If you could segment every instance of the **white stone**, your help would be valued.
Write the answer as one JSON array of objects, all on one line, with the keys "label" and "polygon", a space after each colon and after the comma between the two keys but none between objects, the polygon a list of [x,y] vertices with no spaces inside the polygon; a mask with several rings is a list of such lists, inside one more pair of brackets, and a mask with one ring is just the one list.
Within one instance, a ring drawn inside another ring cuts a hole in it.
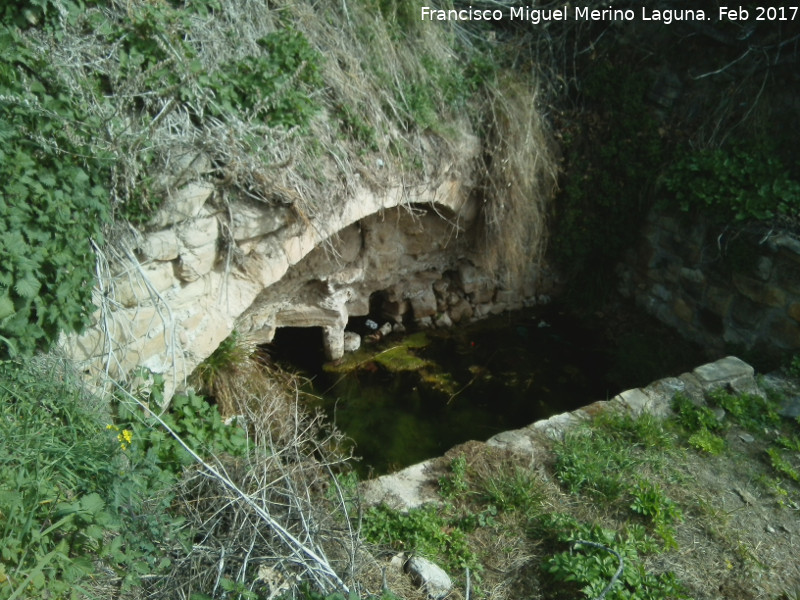
[{"label": "white stone", "polygon": [[232,232],[235,240],[243,240],[271,234],[286,226],[291,218],[291,210],[286,207],[280,207],[239,202],[231,204],[231,212],[233,217]]},{"label": "white stone", "polygon": [[179,244],[177,236],[174,230],[167,229],[145,235],[144,239],[139,246],[139,250],[145,260],[152,260],[163,261],[172,260],[178,257],[179,251]]},{"label": "white stone", "polygon": [[412,309],[415,319],[419,320],[426,317],[430,317],[436,314],[436,298],[432,288],[426,287],[419,291],[408,299]]},{"label": "white stone", "polygon": [[114,298],[125,307],[133,307],[151,300],[154,293],[163,293],[177,283],[172,262],[158,262],[143,264],[139,269],[131,265],[125,273],[116,277],[114,281]]},{"label": "white stone", "polygon": [[360,348],[361,344],[361,337],[358,333],[351,331],[344,331],[344,352],[352,352],[356,351]]},{"label": "white stone", "polygon": [[437,328],[445,328],[443,329],[449,328],[453,326],[453,322],[448,314],[446,312],[437,316],[434,320],[434,322]]},{"label": "white stone", "polygon": [[193,282],[199,279],[204,275],[211,271],[215,264],[217,254],[216,241],[201,247],[192,249],[185,249],[181,252],[180,261],[178,268],[178,275],[182,281]]},{"label": "white stone", "polygon": [[435,600],[440,600],[446,597],[450,592],[452,588],[452,582],[447,573],[434,563],[420,556],[414,556],[408,561],[407,566],[408,571],[414,582],[425,590],[429,597]]},{"label": "white stone", "polygon": [[740,359],[734,356],[729,356],[717,361],[700,366],[694,369],[693,373],[705,391],[725,385],[730,385],[738,382],[742,379],[753,379],[754,371],[753,367],[749,365]]},{"label": "white stone", "polygon": [[177,236],[185,247],[191,249],[197,248],[208,245],[212,243],[216,243],[218,235],[218,219],[214,216],[207,216],[190,219],[180,224],[176,228]]},{"label": "white stone", "polygon": [[153,219],[153,223],[160,227],[165,227],[197,216],[203,206],[215,189],[214,185],[206,182],[196,181],[189,184],[178,190],[173,192],[165,199],[164,204]]},{"label": "white stone", "polygon": [[323,342],[325,354],[327,360],[337,360],[343,357],[345,351],[344,342],[344,332],[342,328],[337,326],[332,327],[323,327]]}]

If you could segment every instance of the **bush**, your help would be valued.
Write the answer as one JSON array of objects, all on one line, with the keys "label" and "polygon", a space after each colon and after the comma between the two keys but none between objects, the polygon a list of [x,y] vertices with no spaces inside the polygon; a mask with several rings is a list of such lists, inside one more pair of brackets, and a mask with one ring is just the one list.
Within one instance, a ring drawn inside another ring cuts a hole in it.
[{"label": "bush", "polygon": [[695,208],[721,221],[769,220],[777,216],[795,216],[800,208],[800,182],[794,179],[773,152],[763,148],[735,145],[725,148],[699,150],[688,153],[670,168],[664,179],[665,187],[674,194],[680,209],[685,212]]},{"label": "bush", "polygon": [[0,26],[0,43],[6,58],[0,66],[0,204],[0,335],[0,358],[31,354],[50,345],[61,330],[76,331],[86,325],[91,296],[95,260],[90,241],[103,244],[103,227],[108,215],[107,192],[104,186],[108,171],[100,156],[94,155],[87,140],[97,123],[59,82],[48,60],[25,43],[16,31]]}]

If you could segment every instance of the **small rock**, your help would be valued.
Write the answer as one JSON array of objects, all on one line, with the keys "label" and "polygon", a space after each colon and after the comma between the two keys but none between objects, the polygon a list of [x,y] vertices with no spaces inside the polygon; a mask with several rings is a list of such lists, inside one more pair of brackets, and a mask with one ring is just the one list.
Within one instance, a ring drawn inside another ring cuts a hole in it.
[{"label": "small rock", "polygon": [[344,331],[344,352],[353,352],[359,349],[361,344],[361,337],[358,333],[351,331]]},{"label": "small rock", "polygon": [[453,323],[449,315],[445,312],[436,317],[435,322],[436,327],[441,328],[449,328],[453,326]]},{"label": "small rock", "polygon": [[365,322],[365,326],[370,329],[374,331],[378,329],[378,324],[374,321],[368,318]]},{"label": "small rock", "polygon": [[424,588],[428,596],[435,600],[439,600],[448,595],[452,588],[452,582],[449,576],[438,566],[432,562],[422,557],[415,556],[409,560],[406,567],[414,583]]},{"label": "small rock", "polygon": [[393,571],[398,572],[402,572],[403,566],[406,560],[406,557],[404,553],[398,553],[391,558],[389,564]]},{"label": "small rock", "polygon": [[746,443],[750,443],[754,442],[755,438],[751,435],[747,433],[743,433],[739,435],[739,438]]},{"label": "small rock", "polygon": [[398,333],[404,333],[407,331],[406,330],[405,326],[401,323],[395,323],[393,326],[393,332]]},{"label": "small rock", "polygon": [[776,532],[776,531],[772,526],[768,524],[765,528],[766,531],[771,534],[775,534]]},{"label": "small rock", "polygon": [[721,422],[725,420],[726,415],[726,411],[719,407],[717,407],[712,409],[712,411],[716,419]]},{"label": "small rock", "polygon": [[383,336],[385,336],[391,333],[393,329],[391,323],[387,322],[382,325],[378,331]]},{"label": "small rock", "polygon": [[741,498],[741,500],[747,505],[753,506],[758,503],[755,497],[746,490],[741,488],[737,487],[732,490]]}]

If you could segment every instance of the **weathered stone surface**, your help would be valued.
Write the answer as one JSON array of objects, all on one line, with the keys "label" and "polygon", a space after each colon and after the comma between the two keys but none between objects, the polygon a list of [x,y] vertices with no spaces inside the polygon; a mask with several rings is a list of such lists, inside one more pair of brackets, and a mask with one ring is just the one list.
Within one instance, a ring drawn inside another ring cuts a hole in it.
[{"label": "weathered stone surface", "polygon": [[256,204],[241,202],[236,202],[231,204],[232,224],[232,233],[235,240],[242,240],[259,237],[273,233],[286,226],[291,221],[291,210],[287,207]]},{"label": "weathered stone surface", "polygon": [[735,386],[741,389],[750,389],[754,383],[754,368],[735,356],[729,356],[712,363],[695,368],[693,374],[705,392],[726,385]]},{"label": "weathered stone surface", "polygon": [[492,286],[487,284],[482,286],[469,294],[469,299],[472,304],[481,304],[491,302],[495,293],[495,288]]},{"label": "weathered stone surface", "polygon": [[775,307],[784,306],[786,302],[786,293],[781,289],[775,286],[766,285],[759,281],[745,276],[735,272],[732,279],[737,290],[748,298],[757,303]]},{"label": "weathered stone surface", "polygon": [[430,317],[436,314],[437,308],[436,297],[431,287],[427,287],[418,291],[412,296],[408,298],[415,319]]},{"label": "weathered stone surface", "polygon": [[488,439],[486,445],[502,448],[507,448],[522,454],[534,455],[535,447],[531,437],[530,430],[526,429],[520,429],[501,432]]},{"label": "weathered stone surface", "polygon": [[177,236],[174,230],[170,229],[154,232],[155,233],[146,234],[142,242],[139,246],[139,250],[143,258],[147,261],[153,260],[164,261],[172,260],[178,257],[179,251],[179,244]]},{"label": "weathered stone surface", "polygon": [[707,286],[706,291],[705,304],[708,309],[718,316],[722,316],[726,315],[730,307],[732,300],[732,296],[731,292],[720,287],[714,286]]},{"label": "weathered stone surface", "polygon": [[777,248],[781,248],[787,251],[788,254],[798,261],[800,261],[800,240],[792,236],[782,234],[772,238],[771,241]]},{"label": "weathered stone surface", "polygon": [[473,265],[465,262],[460,264],[458,270],[458,276],[461,287],[465,293],[469,294],[475,292],[482,287],[488,287],[489,281],[485,274],[480,271]]},{"label": "weathered stone surface", "polygon": [[153,219],[153,223],[159,227],[163,227],[196,217],[205,203],[215,190],[214,184],[205,182],[195,181],[172,193],[165,199],[164,204]]},{"label": "weathered stone surface", "polygon": [[634,389],[630,389],[622,392],[612,399],[612,401],[618,401],[629,409],[633,415],[637,416],[648,411],[649,406],[652,401],[650,397],[645,392],[638,388]]},{"label": "weathered stone surface", "polygon": [[460,298],[449,310],[450,317],[454,323],[458,323],[467,320],[473,316],[473,310],[471,305],[464,298]]},{"label": "weathered stone surface", "polygon": [[402,510],[407,510],[418,507],[429,502],[437,502],[441,499],[438,494],[438,477],[429,475],[428,470],[433,464],[434,460],[427,460],[404,469],[395,473],[365,482],[362,488],[362,497],[367,504],[376,504],[385,503],[390,506]]},{"label": "weathered stone surface", "polygon": [[323,327],[323,343],[325,354],[327,360],[337,360],[343,357],[345,351],[344,332],[342,328],[338,326],[331,327]]},{"label": "weathered stone surface", "polygon": [[697,284],[701,284],[705,283],[705,276],[701,270],[697,269],[691,269],[684,267],[682,267],[679,272],[680,272],[680,277],[690,282]]},{"label": "weathered stone surface", "polygon": [[160,187],[167,189],[172,189],[182,186],[191,181],[197,180],[211,171],[213,167],[211,161],[207,155],[194,149],[188,149],[184,152],[177,150],[170,153],[170,161],[167,165],[166,172],[159,173],[157,177]]},{"label": "weathered stone surface", "polygon": [[153,299],[153,295],[163,293],[177,283],[175,276],[175,272],[172,262],[158,262],[143,264],[139,269],[132,267],[125,273],[116,277],[114,283],[114,298],[125,307],[132,307],[149,302]]},{"label": "weathered stone surface", "polygon": [[773,265],[773,261],[769,257],[765,256],[761,256],[758,260],[756,266],[754,270],[755,275],[762,281],[768,281],[772,273]]},{"label": "weathered stone surface", "polygon": [[216,244],[218,236],[218,222],[216,216],[203,216],[190,219],[179,224],[175,229],[178,238],[184,247],[191,249],[207,246],[212,243]]},{"label": "weathered stone surface", "polygon": [[683,298],[676,298],[673,304],[673,310],[678,319],[686,323],[692,323],[694,319],[694,313],[692,309]]},{"label": "weathered stone surface", "polygon": [[216,240],[206,245],[191,249],[186,248],[181,251],[178,269],[178,275],[180,279],[186,282],[192,282],[196,281],[211,270],[215,265],[217,253]]},{"label": "weathered stone surface", "polygon": [[769,328],[770,335],[773,342],[780,347],[788,350],[800,348],[800,325],[791,320],[780,320],[772,323]]},{"label": "weathered stone surface", "polygon": [[449,328],[453,326],[453,322],[448,313],[445,312],[440,314],[435,317],[434,322],[437,328]]},{"label": "weathered stone surface", "polygon": [[344,352],[353,352],[359,349],[361,345],[361,337],[358,333],[351,331],[345,331],[343,341],[343,348]]},{"label": "weathered stone surface", "polygon": [[794,320],[800,322],[800,302],[792,302],[789,306],[787,310],[787,314]]},{"label": "weathered stone surface", "polygon": [[450,592],[452,588],[452,582],[447,573],[434,563],[420,556],[414,556],[407,562],[406,567],[411,577],[415,584],[423,588],[430,598],[434,600],[440,600],[446,597]]}]

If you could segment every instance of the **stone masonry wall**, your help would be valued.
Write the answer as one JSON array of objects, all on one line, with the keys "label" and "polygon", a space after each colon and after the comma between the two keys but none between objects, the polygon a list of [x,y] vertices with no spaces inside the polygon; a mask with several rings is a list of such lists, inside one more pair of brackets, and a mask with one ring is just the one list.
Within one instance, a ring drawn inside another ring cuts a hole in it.
[{"label": "stone masonry wall", "polygon": [[430,174],[428,185],[406,186],[401,182],[379,186],[356,180],[347,183],[347,195],[310,217],[292,201],[259,202],[216,184],[209,158],[188,153],[162,207],[143,230],[127,232],[101,256],[96,285],[94,323],[84,334],[63,338],[61,347],[90,374],[105,374],[122,381],[138,368],[165,375],[167,399],[234,329],[255,343],[269,342],[279,327],[321,327],[327,358],[336,359],[357,345],[354,332],[346,332],[349,317],[371,315],[373,294],[379,293],[378,315],[384,332],[412,321],[423,326],[444,326],[521,305],[523,298],[544,293],[531,285],[508,289],[498,288],[495,276],[480,270],[473,235],[482,222],[471,169],[480,150],[477,138],[464,145],[458,163],[442,165],[440,172]]},{"label": "stone masonry wall", "polygon": [[689,338],[715,351],[755,352],[774,358],[800,348],[800,239],[793,234],[759,227],[745,228],[714,226],[702,219],[678,218],[652,213],[639,247],[630,253],[620,270],[623,294],[635,299],[638,305]]}]

